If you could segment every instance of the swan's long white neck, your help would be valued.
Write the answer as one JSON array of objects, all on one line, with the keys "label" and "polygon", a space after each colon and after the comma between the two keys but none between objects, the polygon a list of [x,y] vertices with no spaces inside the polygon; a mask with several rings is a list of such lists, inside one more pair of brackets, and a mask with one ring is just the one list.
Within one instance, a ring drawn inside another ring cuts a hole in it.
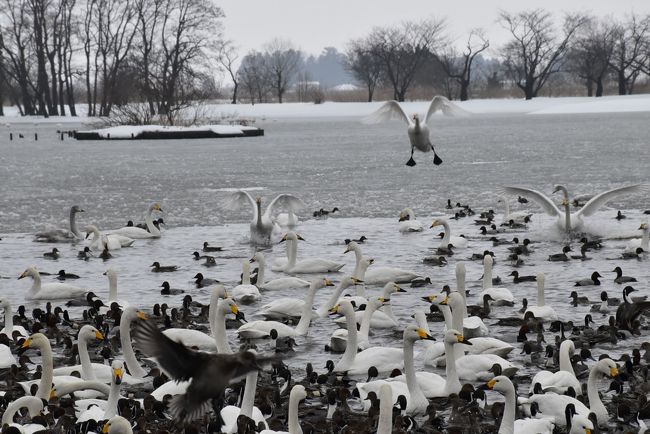
[{"label": "swan's long white neck", "polygon": [[377,306],[370,302],[366,304],[366,309],[364,312],[360,328],[358,335],[358,339],[360,343],[369,343],[369,332],[372,315],[373,315],[377,308]]},{"label": "swan's long white neck", "polygon": [[11,336],[13,329],[13,314],[11,305],[9,301],[4,300],[2,307],[4,308],[4,328],[6,336]]},{"label": "swan's long white neck", "polygon": [[[449,305],[447,306],[451,311],[451,316],[452,328],[462,333],[464,324],[464,319],[462,316],[462,311],[464,305],[462,296],[456,293],[451,293],[448,298]],[[453,350],[455,353],[455,360],[462,358],[464,355],[464,351],[460,344],[458,344],[453,346]]]},{"label": "swan's long white neck", "polygon": [[34,268],[30,274],[33,279],[33,283],[30,289],[30,294],[33,295],[37,294],[41,289],[41,280],[40,273],[36,270]]},{"label": "swan's long white neck", "polygon": [[452,329],[454,329],[453,322],[453,316],[450,307],[447,305],[439,305],[438,307],[442,314],[444,319],[445,325],[447,330]]},{"label": "swan's long white neck", "polygon": [[446,375],[445,394],[448,395],[452,393],[457,393],[461,391],[461,386],[456,369],[456,358],[454,352],[454,347],[456,346],[449,342],[445,338],[444,344],[445,348],[446,368]]},{"label": "swan's long white neck", "polygon": [[160,235],[160,231],[153,223],[152,217],[152,213],[154,209],[153,205],[149,207],[149,208],[145,215],[145,223],[150,233],[155,236],[159,236]]},{"label": "swan's long white neck", "polygon": [[442,248],[447,248],[447,247],[450,242],[451,233],[450,232],[451,230],[449,224],[444,220],[440,220],[440,221],[444,228],[444,235],[441,241],[440,246]]},{"label": "swan's long white neck", "polygon": [[256,226],[259,228],[263,228],[262,220],[261,201],[256,201]]},{"label": "swan's long white neck", "polygon": [[109,302],[117,301],[118,300],[117,289],[117,274],[114,272],[108,272],[107,275],[109,282]]},{"label": "swan's long white neck", "polygon": [[226,315],[229,310],[221,305],[226,302],[222,300],[218,300],[218,307],[215,308],[216,311],[214,320],[213,333],[217,348],[217,352],[221,354],[232,354],[233,352],[228,342],[226,332]]},{"label": "swan's long white neck", "polygon": [[318,288],[314,281],[310,286],[308,295],[305,301],[299,322],[296,327],[295,330],[298,335],[304,335],[307,333],[312,317],[312,312],[313,304],[316,292]]},{"label": "swan's long white neck", "polygon": [[288,430],[289,434],[304,434],[299,423],[298,413],[299,401],[301,401],[294,396],[290,396],[289,408],[288,413]]},{"label": "swan's long white neck", "polygon": [[501,424],[499,429],[498,434],[514,434],[515,409],[515,405],[516,399],[515,393],[514,386],[511,387],[508,387],[508,390],[504,393],[505,397],[505,404],[504,411]]},{"label": "swan's long white neck", "polygon": [[38,347],[41,350],[42,366],[43,367],[41,380],[39,384],[36,396],[41,399],[49,400],[52,387],[53,375],[53,354],[49,340],[45,339],[44,345]]},{"label": "swan's long white neck", "polygon": [[117,410],[118,403],[120,396],[120,385],[116,383],[114,377],[111,383],[109,395],[107,401],[106,407],[105,408],[104,419],[109,419],[117,414]]},{"label": "swan's long white neck", "polygon": [[[357,278],[363,280],[363,276],[360,276],[361,268],[361,262],[363,259],[363,255],[361,249],[356,242],[351,242],[348,245],[348,249],[354,252],[356,261],[354,271],[352,275]],[[364,273],[365,275],[365,270]]]},{"label": "swan's long white neck", "polygon": [[537,306],[540,307],[545,305],[544,294],[545,278],[543,273],[539,273],[537,276]]},{"label": "swan's long white neck", "polygon": [[327,316],[329,309],[335,306],[341,295],[344,290],[350,286],[348,279],[343,279],[335,288],[333,292],[328,300],[325,304],[321,305],[317,311],[317,315],[321,318]]},{"label": "swan's long white neck", "polygon": [[125,362],[128,368],[130,375],[137,378],[145,378],[146,372],[140,365],[135,355],[132,344],[130,326],[133,319],[132,315],[123,315],[120,324],[120,340],[124,356]]},{"label": "swan's long white neck", "polygon": [[57,394],[59,397],[68,394],[73,393],[80,390],[94,390],[106,396],[110,395],[110,387],[104,383],[97,381],[77,381],[70,383],[65,383],[57,386]]},{"label": "swan's long white neck", "polygon": [[83,238],[79,231],[77,227],[76,221],[75,217],[76,213],[71,207],[70,214],[70,230],[78,240]]},{"label": "swan's long white neck", "polygon": [[18,411],[24,407],[28,408],[31,417],[35,416],[33,410],[37,408],[43,409],[43,407],[40,400],[33,396],[23,396],[9,403],[2,417],[2,425],[9,424],[13,423],[14,416]]},{"label": "swan's long white neck", "polygon": [[257,284],[258,288],[262,288],[266,282],[265,281],[265,277],[266,261],[264,257],[262,256],[257,257],[256,255],[256,262],[258,263]]},{"label": "swan's long white neck", "polygon": [[380,411],[377,430],[375,434],[392,434],[392,413],[393,405],[392,394],[392,390],[390,386],[384,387],[383,385],[380,389],[380,393],[379,397],[380,401]]},{"label": "swan's long white neck", "polygon": [[463,299],[462,314],[463,319],[468,317],[466,302],[466,291],[465,287],[466,271],[464,262],[459,262],[456,266],[457,291]]},{"label": "swan's long white neck", "polygon": [[242,270],[242,285],[250,285],[250,265],[248,261],[244,261],[243,263]]},{"label": "swan's long white neck", "polygon": [[256,391],[258,376],[258,370],[253,370],[247,374],[243,397],[241,406],[240,415],[244,415],[249,418],[252,418],[252,414],[254,406],[255,391]]},{"label": "swan's long white neck", "polygon": [[558,189],[562,191],[563,192],[565,216],[565,232],[570,233],[572,228],[571,227],[571,216],[569,198],[568,190],[563,186],[558,186]]},{"label": "swan's long white neck", "polygon": [[641,246],[640,247],[646,252],[650,251],[649,245],[650,243],[650,227],[646,227],[643,231],[641,242]]},{"label": "swan's long white neck", "polygon": [[341,359],[335,367],[335,371],[339,372],[348,370],[354,362],[358,347],[358,341],[356,319],[354,312],[351,308],[344,311],[348,333],[348,337],[345,352]]},{"label": "swan's long white neck", "polygon": [[422,391],[416,377],[414,363],[414,341],[410,339],[404,339],[403,346],[404,363],[405,375],[410,397],[414,404],[417,403],[421,404],[428,402]]},{"label": "swan's long white neck", "polygon": [[559,362],[560,366],[560,370],[568,372],[575,376],[575,374],[570,358],[571,343],[563,343],[566,342],[571,342],[569,341],[564,341],[560,347]]},{"label": "swan's long white neck", "polygon": [[297,240],[290,240],[291,244],[287,246],[288,250],[288,261],[286,271],[290,271],[295,265],[297,260],[297,244],[298,244]]},{"label": "swan's long white neck", "polygon": [[[392,310],[391,303],[385,303],[380,309],[383,313],[387,315],[390,319],[394,321],[396,325],[399,323]],[[390,299],[391,295],[394,291],[394,287],[391,285],[385,285],[381,296],[385,299]],[[365,285],[360,285],[364,287],[364,293],[365,291]]]},{"label": "swan's long white neck", "polygon": [[599,371],[598,364],[591,368],[588,379],[587,386],[587,392],[589,403],[589,409],[596,414],[599,424],[607,423],[608,413],[606,408],[600,398],[597,387],[597,381],[602,375]]},{"label": "swan's long white neck", "polygon": [[508,218],[510,214],[510,211],[509,202],[506,197],[502,197],[502,200],[504,204],[505,212],[503,221],[504,220],[505,222]]},{"label": "swan's long white neck", "polygon": [[483,262],[484,264],[483,287],[484,290],[493,287],[492,280],[492,271],[493,263],[492,259],[490,255],[486,255]]},{"label": "swan's long white neck", "polygon": [[90,381],[94,381],[97,380],[95,373],[92,367],[91,361],[89,355],[86,339],[80,335],[78,342],[78,351],[82,369],[82,379]]}]

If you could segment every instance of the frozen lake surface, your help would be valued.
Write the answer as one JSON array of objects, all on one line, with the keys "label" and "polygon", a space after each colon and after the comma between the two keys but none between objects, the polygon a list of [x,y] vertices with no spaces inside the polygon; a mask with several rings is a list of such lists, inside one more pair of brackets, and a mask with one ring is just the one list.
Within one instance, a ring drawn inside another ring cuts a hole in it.
[{"label": "frozen lake surface", "polygon": [[[15,279],[30,264],[50,273],[63,269],[83,276],[76,284],[90,288],[105,299],[109,288],[103,272],[110,266],[118,272],[119,297],[148,310],[158,301],[179,306],[182,296],[162,297],[159,292],[163,279],[207,304],[209,293],[193,287],[192,278],[197,272],[222,281],[228,289],[235,286],[243,261],[255,252],[246,242],[251,210],[227,211],[221,205],[232,191],[242,187],[270,200],[277,193],[292,192],[308,204],[297,231],[307,240],[299,245],[299,257],[319,256],[346,263],[341,273],[329,276],[336,281],[354,269],[354,256],[343,254],[345,238],[369,237],[363,253],[375,259],[375,266],[392,266],[413,270],[432,279],[432,285],[393,296],[390,301],[402,325],[410,324],[414,310],[430,308],[419,296],[438,293],[445,283],[455,288],[454,264],[488,248],[496,253],[495,272],[518,299],[515,308],[494,307],[492,317],[485,320],[493,336],[499,336],[516,346],[509,359],[520,366],[522,374],[534,372],[516,340],[517,328],[495,327],[496,318],[519,315],[520,300],[526,296],[533,304],[537,293],[535,283],[512,284],[505,246],[493,247],[469,218],[450,221],[453,235],[465,234],[471,245],[450,258],[448,267],[429,267],[421,262],[438,244],[437,229],[401,236],[397,219],[400,210],[409,205],[428,228],[433,214],[444,212],[446,201],[469,203],[476,212],[494,208],[500,223],[502,210],[496,206],[499,186],[523,185],[549,193],[557,182],[567,186],[572,194],[588,194],[648,180],[650,122],[647,113],[570,115],[477,115],[461,119],[435,118],[432,137],[444,164],[434,168],[430,154],[416,154],[417,167],[405,167],[409,154],[406,135],[400,123],[373,126],[361,125],[357,119],[310,119],[258,122],[267,131],[264,137],[212,140],[79,142],[69,139],[59,142],[54,125],[23,125],[10,128],[24,132],[26,139],[8,141],[9,129],[1,133],[0,176],[0,277],[0,293],[16,305],[25,304],[24,295],[32,281]],[[618,198],[587,221],[586,230],[605,239],[605,249],[588,253],[593,260],[550,263],[547,256],[562,251],[563,237],[532,202],[524,208],[511,198],[510,205],[536,213],[528,230],[499,234],[499,238],[527,237],[534,241],[534,253],[526,258],[520,274],[546,273],[546,303],[554,306],[561,319],[581,323],[590,306],[571,307],[568,302],[573,282],[599,270],[604,284],[579,291],[596,303],[602,289],[619,298],[623,285],[614,284],[612,269],[619,264],[626,275],[636,276],[638,295],[648,294],[650,278],[649,262],[612,260],[619,257],[629,236],[640,237],[639,225],[644,219],[643,210],[650,209],[648,194]],[[57,245],[64,257],[55,262],[42,257],[53,245],[31,242],[35,232],[54,226],[67,227],[68,207],[77,203],[87,211],[77,216],[81,228],[91,222],[103,230],[121,227],[129,220],[141,221],[146,207],[153,202],[161,203],[167,228],[159,240],[138,240],[133,247],[116,251],[112,260],[78,261],[76,254],[84,245]],[[307,337],[298,339],[298,351],[287,363],[298,372],[311,360],[320,372],[327,359],[340,357],[322,351],[336,325],[327,318],[315,321]],[[190,257],[205,241],[225,247],[216,255],[218,266],[206,270]],[[647,340],[646,328],[641,336],[591,349],[596,360],[603,352],[615,357]],[[469,304],[478,304],[482,264],[467,261]],[[372,345],[400,345],[402,332],[377,330],[371,336]],[[258,307],[278,296],[304,296],[295,291],[265,292],[261,303],[241,308],[253,320]],[[180,266],[180,271],[170,274],[151,274],[149,266],[153,261]],[[324,221],[308,218],[315,209],[336,207],[342,212]],[[265,252],[270,262],[284,254],[283,244]],[[443,323],[431,323],[433,334],[440,340]],[[608,316],[593,316],[597,326],[607,323]],[[619,222],[614,217],[618,208],[629,217]],[[317,296],[317,305],[329,295],[328,288]],[[378,294],[378,287],[367,287],[368,294]],[[553,333],[546,331],[546,342],[553,342]],[[233,330],[228,332],[232,344],[237,342]],[[32,139],[34,130],[40,135],[37,143]]]}]

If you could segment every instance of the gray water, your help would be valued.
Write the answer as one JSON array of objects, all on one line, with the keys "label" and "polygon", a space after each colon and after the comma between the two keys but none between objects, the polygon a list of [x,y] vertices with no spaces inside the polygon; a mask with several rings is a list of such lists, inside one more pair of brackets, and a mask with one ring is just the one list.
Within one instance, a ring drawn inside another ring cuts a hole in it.
[{"label": "gray water", "polygon": [[[246,240],[252,210],[229,211],[221,206],[233,189],[244,188],[269,200],[277,193],[292,192],[308,203],[297,231],[307,240],[299,246],[299,258],[318,256],[346,263],[341,273],[329,275],[335,281],[354,270],[354,256],[343,254],[345,238],[369,237],[363,253],[375,259],[375,266],[395,266],[431,277],[434,284],[392,297],[391,302],[402,325],[410,324],[415,309],[429,309],[419,296],[439,292],[445,283],[454,287],[454,264],[486,249],[494,250],[497,260],[494,272],[517,297],[516,308],[495,308],[491,318],[485,320],[493,336],[502,336],[516,347],[509,358],[522,367],[521,373],[534,373],[538,369],[525,366],[520,344],[514,342],[517,329],[495,327],[496,317],[517,316],[521,298],[536,299],[536,284],[511,284],[506,247],[495,247],[480,234],[472,219],[450,220],[453,235],[464,234],[471,240],[469,248],[458,251],[444,268],[430,268],[421,262],[438,244],[437,229],[406,235],[399,234],[397,217],[401,209],[409,205],[428,228],[433,214],[445,211],[446,198],[471,205],[476,211],[495,208],[500,185],[521,185],[539,189],[550,196],[553,184],[564,183],[572,194],[592,193],[634,183],[647,182],[650,126],[647,113],[561,116],[495,115],[456,119],[436,118],[432,136],[444,164],[434,168],[430,154],[416,154],[417,167],[405,167],[409,152],[405,133],[400,124],[366,126],[353,119],[286,120],[259,124],[267,131],[265,137],[213,140],[163,141],[59,141],[54,126],[24,126],[25,139],[8,142],[8,131],[1,132],[0,141],[0,277],[0,293],[15,305],[25,304],[24,293],[32,282],[14,279],[30,264],[50,273],[63,269],[83,276],[77,283],[105,297],[109,287],[102,273],[110,266],[118,272],[119,297],[148,310],[156,301],[179,305],[182,296],[162,297],[158,288],[164,279],[174,287],[183,288],[197,300],[208,302],[208,291],[194,288],[191,277],[198,272],[221,280],[229,289],[235,286],[243,261],[255,253]],[[616,261],[630,236],[640,237],[639,224],[644,218],[642,211],[650,208],[650,198],[645,194],[618,198],[587,221],[586,231],[605,238],[606,249],[589,254],[593,260],[549,263],[546,256],[562,251],[563,237],[554,227],[554,222],[531,203],[524,207],[511,198],[510,206],[536,213],[528,230],[498,235],[504,239],[522,235],[535,241],[534,252],[519,271],[522,275],[546,272],[546,303],[553,306],[563,320],[581,321],[590,306],[570,307],[567,300],[575,280],[585,278],[597,269],[604,277],[602,286],[580,290],[595,303],[602,289],[619,298],[623,286],[613,283],[613,266],[621,265],[626,275],[637,276],[639,294],[648,294],[650,273],[647,261]],[[64,256],[56,262],[45,260],[42,254],[53,246],[32,242],[33,233],[51,227],[66,227],[69,207],[77,203],[87,211],[79,216],[80,225],[94,223],[102,230],[120,228],[130,219],[142,222],[144,210],[153,202],[161,202],[167,227],[160,240],[137,240],[133,247],[114,252],[112,261],[78,261],[76,254],[84,245],[58,245]],[[298,372],[310,360],[320,370],[326,359],[341,357],[321,351],[336,327],[329,318],[315,321],[308,336],[298,340],[297,354],[286,362]],[[218,266],[207,270],[191,259],[192,251],[199,250],[204,240],[225,247],[217,256]],[[596,358],[604,352],[616,357],[645,341],[645,335],[592,349]],[[469,303],[477,304],[482,264],[467,262]],[[371,344],[400,346],[401,331],[376,330],[371,337]],[[258,307],[278,296],[304,297],[295,291],[265,292],[261,303],[241,308],[253,320]],[[177,274],[151,274],[149,265],[154,261],[181,266]],[[342,212],[324,221],[309,218],[313,210],[337,206]],[[275,246],[265,254],[269,263],[284,254],[284,246]],[[434,336],[441,338],[442,323],[431,323]],[[614,220],[618,208],[629,216],[625,221]],[[323,290],[315,304],[325,301],[330,290]],[[596,326],[607,323],[607,316],[596,316]],[[367,294],[376,294],[379,288],[368,286]],[[36,130],[40,137],[36,143],[31,137]],[[231,343],[236,344],[235,333],[230,330]],[[552,343],[553,335],[547,331],[546,340]]]}]

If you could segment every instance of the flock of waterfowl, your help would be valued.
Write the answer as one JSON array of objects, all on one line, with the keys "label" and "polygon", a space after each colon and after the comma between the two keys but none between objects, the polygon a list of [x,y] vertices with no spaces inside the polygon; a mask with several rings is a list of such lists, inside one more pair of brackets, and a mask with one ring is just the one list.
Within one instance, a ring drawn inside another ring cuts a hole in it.
[{"label": "flock of waterfowl", "polygon": [[[504,195],[505,213],[475,212],[467,205],[448,205],[429,225],[421,224],[410,207],[400,212],[394,229],[407,238],[441,227],[440,239],[431,245],[431,255],[416,260],[433,267],[429,276],[364,255],[365,246],[373,243],[373,233],[352,234],[336,248],[355,257],[354,270],[343,270],[344,262],[321,257],[299,257],[301,199],[287,193],[276,196],[262,213],[262,200],[240,190],[224,205],[231,210],[249,202],[253,211],[249,241],[255,246],[251,255],[241,259],[241,282],[231,285],[203,275],[227,249],[207,241],[193,254],[196,286],[210,296],[204,301],[163,281],[161,295],[178,295],[183,301],[177,306],[163,301],[150,308],[118,290],[118,273],[111,266],[111,252],[138,248],[138,240],[161,238],[162,219],[153,220],[153,212],[163,212],[159,203],[148,207],[142,228],[132,224],[105,233],[89,224],[80,232],[75,217],[84,210],[74,205],[70,211],[70,228],[37,233],[34,240],[45,243],[75,243],[80,261],[74,274],[62,270],[49,277],[31,265],[18,275],[33,280],[24,297],[27,303],[46,303],[30,311],[0,296],[5,326],[0,332],[0,410],[4,433],[63,432],[129,433],[133,432],[318,433],[548,433],[645,432],[644,419],[650,418],[649,342],[631,346],[630,354],[609,354],[602,348],[642,336],[649,330],[645,314],[650,302],[634,293],[638,278],[624,273],[647,265],[649,225],[641,220],[638,239],[631,239],[625,249],[609,248],[608,241],[577,235],[577,229],[603,205],[621,193],[645,193],[645,185],[618,188],[595,196],[573,214],[567,190],[562,186],[564,212],[537,190],[507,186],[502,193],[517,195],[519,204],[539,203],[567,233],[560,253],[541,256],[535,252],[536,240],[527,237],[527,226],[535,210],[512,212]],[[564,262],[582,264],[594,253],[611,258],[611,280],[595,271],[586,279],[564,282],[562,289],[572,316],[561,315],[545,301],[546,273],[534,271],[536,263],[549,262],[545,269],[560,273]],[[84,264],[101,258],[107,263],[108,295],[83,287]],[[482,288],[477,292],[466,290],[468,261],[483,262]],[[327,324],[333,331],[326,346],[315,349],[310,332],[317,323]],[[454,219],[475,219],[476,233],[454,234]],[[155,273],[176,273],[179,267],[160,258],[148,270]],[[390,305],[393,298],[408,297],[409,318],[397,314]],[[443,281],[435,271],[445,266],[454,268],[456,281]],[[536,302],[521,296],[518,287],[537,286]],[[60,249],[49,246],[42,259],[57,262]],[[498,262],[513,280],[503,282],[493,271]],[[598,300],[586,298],[582,290],[602,286]],[[285,246],[286,255],[273,255],[268,246]],[[384,338],[400,335],[401,345],[389,346]],[[333,213],[322,208],[312,215],[324,219]],[[324,367],[315,361],[329,358]]]}]

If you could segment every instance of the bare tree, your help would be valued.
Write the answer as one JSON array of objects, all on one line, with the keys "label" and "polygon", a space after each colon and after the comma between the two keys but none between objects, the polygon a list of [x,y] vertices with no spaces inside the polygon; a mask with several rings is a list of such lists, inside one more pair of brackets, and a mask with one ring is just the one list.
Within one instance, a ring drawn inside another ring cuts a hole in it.
[{"label": "bare tree", "polygon": [[272,77],[272,81],[279,103],[283,103],[283,97],[293,77],[297,74],[302,55],[293,45],[290,41],[283,40],[276,38],[265,45],[266,66],[270,77]]},{"label": "bare tree", "polygon": [[556,37],[557,31],[554,27],[552,15],[543,9],[536,9],[513,14],[502,11],[500,15],[500,22],[511,34],[512,38],[503,48],[502,52],[508,75],[523,92],[527,100],[534,98],[550,77],[559,71],[570,43],[578,30],[586,20],[585,16],[577,15],[565,15],[562,36]]},{"label": "bare tree", "polygon": [[380,59],[383,65],[386,80],[392,85],[395,100],[404,101],[407,92],[420,68],[437,48],[437,43],[441,41],[442,32],[445,26],[445,21],[425,20],[419,22],[407,21],[396,27],[380,27],[373,30],[370,36],[373,55]]},{"label": "bare tree", "polygon": [[448,76],[456,81],[459,87],[459,96],[461,101],[465,101],[469,98],[468,94],[471,81],[472,64],[477,56],[489,48],[489,41],[481,30],[475,29],[470,32],[465,49],[461,55],[460,55],[452,48],[443,52],[439,59],[443,68]]},{"label": "bare tree", "polygon": [[609,65],[613,71],[618,84],[618,91],[619,95],[631,94],[636,80],[650,58],[650,51],[648,47],[650,35],[650,17],[639,18],[633,14],[627,21],[616,25],[614,32],[613,54],[610,59]]},{"label": "bare tree", "polygon": [[383,72],[383,64],[380,58],[374,54],[370,42],[366,39],[358,39],[350,42],[346,51],[346,57],[345,66],[354,76],[358,80],[365,85],[368,93],[368,102],[372,102],[375,90],[381,81]]},{"label": "bare tree", "polygon": [[603,95],[604,87],[604,81],[609,71],[609,65],[613,51],[613,47],[615,31],[615,27],[607,23],[596,18],[590,18],[586,25],[582,28],[577,37],[572,49],[568,52],[569,60],[569,64],[571,71],[584,81],[587,88],[587,95],[591,97],[594,93],[594,84],[596,87],[594,96],[599,97]]},{"label": "bare tree", "polygon": [[237,73],[248,95],[250,102],[254,105],[256,101],[261,103],[266,101],[268,93],[271,87],[271,80],[268,74],[268,69],[266,65],[266,57],[262,54],[253,50],[247,53],[245,57],[243,58]]},{"label": "bare tree", "polygon": [[155,60],[157,45],[156,46],[158,32],[162,21],[164,7],[168,0],[135,0],[134,5],[137,15],[139,39],[137,46],[139,53],[139,61],[141,81],[143,95],[148,105],[149,111],[149,118],[157,113],[155,102],[153,81],[152,73],[153,68],[152,64]]},{"label": "bare tree", "polygon": [[218,53],[218,59],[221,66],[229,75],[233,84],[233,90],[231,104],[237,104],[239,81],[238,73],[234,66],[239,57],[237,49],[232,41],[226,41],[221,44]]}]

